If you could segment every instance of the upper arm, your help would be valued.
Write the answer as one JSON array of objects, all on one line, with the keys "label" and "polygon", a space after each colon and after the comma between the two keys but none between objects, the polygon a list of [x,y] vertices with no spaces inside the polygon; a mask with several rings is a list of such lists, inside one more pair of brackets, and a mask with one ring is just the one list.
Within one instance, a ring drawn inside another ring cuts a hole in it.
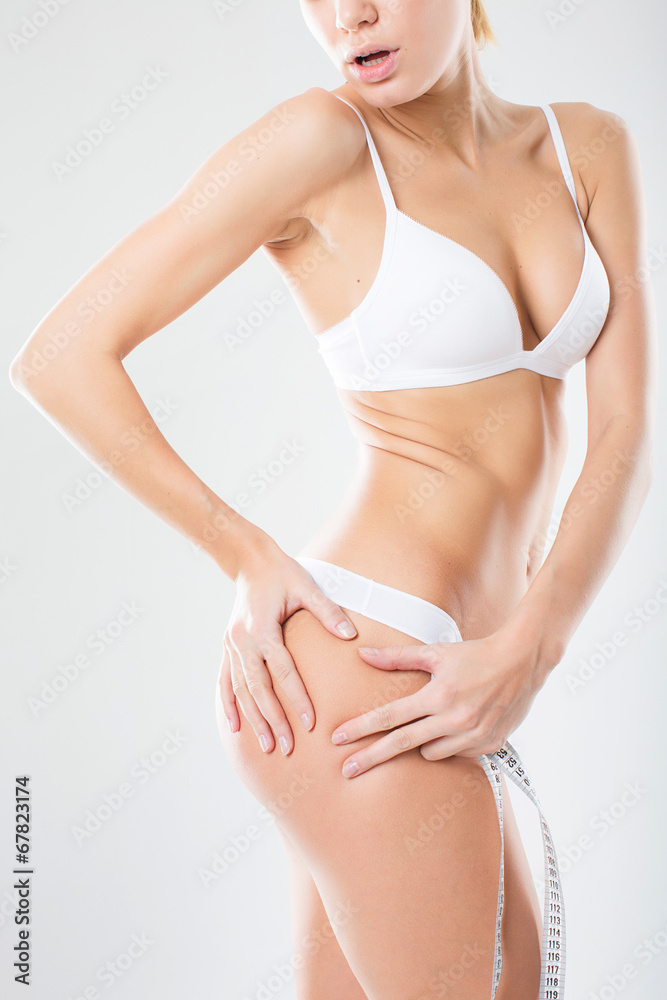
[{"label": "upper arm", "polygon": [[12,379],[23,384],[32,372],[29,359],[37,353],[50,359],[46,368],[54,372],[70,353],[57,344],[113,354],[122,359],[138,344],[185,312],[266,242],[278,236],[291,219],[307,215],[310,202],[355,162],[359,140],[358,131],[350,128],[339,101],[322,88],[313,88],[275,107],[219,148],[188,180],[167,205],[147,219],[101,258],[56,304],[42,320],[12,363]]},{"label": "upper arm", "polygon": [[586,228],[606,270],[610,286],[610,307],[604,327],[585,360],[589,443],[594,443],[613,418],[634,421],[650,447],[655,423],[657,387],[657,334],[654,302],[646,251],[646,211],[637,143],[627,123],[617,115],[585,105],[585,139],[572,159],[572,166],[579,171],[588,193],[590,206]]}]

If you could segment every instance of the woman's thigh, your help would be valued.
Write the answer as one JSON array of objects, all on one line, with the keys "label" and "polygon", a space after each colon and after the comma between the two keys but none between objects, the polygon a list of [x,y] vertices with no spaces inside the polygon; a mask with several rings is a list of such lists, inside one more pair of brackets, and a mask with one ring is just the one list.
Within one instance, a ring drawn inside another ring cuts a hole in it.
[{"label": "woman's thigh", "polygon": [[[493,792],[477,760],[459,757],[427,762],[415,748],[349,780],[341,775],[342,762],[353,750],[331,744],[331,732],[348,718],[418,689],[429,679],[423,672],[383,672],[364,663],[356,652],[356,645],[414,644],[417,640],[351,611],[359,636],[349,642],[332,637],[310,613],[301,609],[283,624],[284,640],[309,690],[317,715],[315,727],[306,733],[289,705],[284,706],[295,735],[295,749],[286,758],[276,750],[264,755],[245,717],[236,735],[220,724],[221,737],[236,770],[253,793],[270,810],[309,871],[351,972],[369,1000],[416,1000],[420,998],[454,997],[458,1000],[487,1000],[491,990],[500,854],[500,836]],[[496,1000],[534,1000],[538,993],[540,932],[536,895],[510,808],[507,812],[505,910],[503,925],[503,972]],[[352,749],[377,739],[371,735],[357,742]]]},{"label": "woman's thigh", "polygon": [[311,873],[304,861],[284,830],[280,829],[289,864],[292,910],[293,959],[298,1000],[369,1000],[352,971],[336,936],[342,925],[350,919],[352,907],[342,908],[329,917]]}]

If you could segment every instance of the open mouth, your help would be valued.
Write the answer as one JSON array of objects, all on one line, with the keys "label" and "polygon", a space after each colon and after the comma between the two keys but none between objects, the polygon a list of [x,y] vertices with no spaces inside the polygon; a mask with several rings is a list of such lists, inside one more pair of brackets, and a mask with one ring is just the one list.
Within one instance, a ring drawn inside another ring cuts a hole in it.
[{"label": "open mouth", "polygon": [[389,50],[379,50],[379,51],[371,53],[364,56],[360,56],[355,59],[355,62],[360,65],[372,66],[381,64],[390,54]]}]

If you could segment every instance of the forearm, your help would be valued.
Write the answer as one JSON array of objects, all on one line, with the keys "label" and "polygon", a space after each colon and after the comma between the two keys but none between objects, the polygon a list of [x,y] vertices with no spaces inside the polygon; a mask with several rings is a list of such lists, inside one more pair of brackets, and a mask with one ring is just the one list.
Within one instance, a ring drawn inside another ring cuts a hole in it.
[{"label": "forearm", "polygon": [[642,426],[619,417],[610,423],[593,448],[589,448],[579,476],[564,508],[557,533],[549,553],[508,622],[509,629],[515,628],[534,641],[537,683],[541,685],[550,671],[562,658],[570,640],[616,562],[633,528],[650,487],[652,472],[652,453],[650,437]]},{"label": "forearm", "polygon": [[229,506],[209,488],[179,456],[160,431],[119,359],[104,353],[82,352],[54,371],[24,380],[15,372],[14,385],[80,450],[115,482],[166,522],[204,549],[230,578],[235,579],[243,559],[272,544],[270,536]]}]

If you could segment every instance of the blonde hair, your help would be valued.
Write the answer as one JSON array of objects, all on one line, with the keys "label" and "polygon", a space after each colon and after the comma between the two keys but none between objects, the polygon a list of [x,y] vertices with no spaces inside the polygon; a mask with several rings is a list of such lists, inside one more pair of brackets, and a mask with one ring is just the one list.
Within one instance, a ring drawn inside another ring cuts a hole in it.
[{"label": "blonde hair", "polygon": [[475,41],[480,49],[489,41],[497,45],[497,40],[493,34],[489,20],[482,3],[482,0],[471,0],[471,13],[473,30]]}]

